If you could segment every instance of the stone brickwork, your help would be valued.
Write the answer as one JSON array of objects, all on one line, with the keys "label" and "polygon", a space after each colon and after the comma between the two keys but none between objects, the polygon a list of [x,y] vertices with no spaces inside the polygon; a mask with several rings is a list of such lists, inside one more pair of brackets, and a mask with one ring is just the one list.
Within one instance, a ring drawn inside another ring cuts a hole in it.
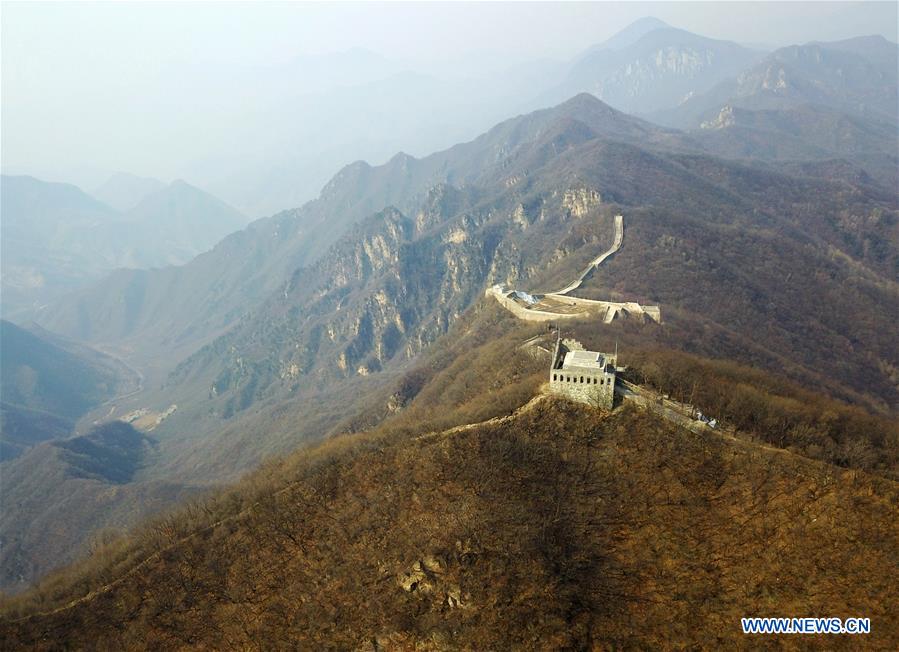
[{"label": "stone brickwork", "polygon": [[532,294],[511,289],[502,284],[496,284],[486,290],[486,296],[492,296],[504,307],[520,319],[528,321],[550,321],[566,319],[591,317],[600,319],[605,323],[610,323],[617,318],[631,318],[646,319],[661,323],[661,312],[658,306],[646,306],[633,302],[619,302],[584,299],[571,296],[571,292],[580,287],[584,280],[589,277],[598,266],[620,249],[623,239],[623,216],[615,215],[615,235],[613,244],[608,250],[592,261],[588,267],[566,287],[557,292],[544,294]]},{"label": "stone brickwork", "polygon": [[611,410],[614,405],[615,387],[617,372],[615,356],[607,353],[587,351],[577,342],[558,340],[554,348],[553,357],[549,372],[549,385],[552,392],[571,400]]}]

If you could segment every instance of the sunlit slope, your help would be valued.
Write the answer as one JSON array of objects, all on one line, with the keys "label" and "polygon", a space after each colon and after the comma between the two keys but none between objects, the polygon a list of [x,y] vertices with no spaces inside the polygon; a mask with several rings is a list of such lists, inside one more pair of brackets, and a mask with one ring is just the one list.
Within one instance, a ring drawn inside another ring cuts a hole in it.
[{"label": "sunlit slope", "polygon": [[341,440],[267,471],[237,497],[213,503],[209,512],[187,512],[155,529],[144,545],[151,556],[137,568],[127,563],[105,577],[107,586],[76,602],[4,624],[6,639],[41,649],[50,641],[120,647],[273,645],[288,640],[308,647],[419,646],[423,649],[622,646],[659,647],[745,645],[738,618],[748,615],[793,614],[864,615],[874,622],[869,644],[889,647],[899,636],[889,610],[897,531],[893,516],[899,492],[893,482],[711,433],[701,437],[625,407],[611,416],[544,399],[515,417],[465,429],[408,437],[388,434]]}]

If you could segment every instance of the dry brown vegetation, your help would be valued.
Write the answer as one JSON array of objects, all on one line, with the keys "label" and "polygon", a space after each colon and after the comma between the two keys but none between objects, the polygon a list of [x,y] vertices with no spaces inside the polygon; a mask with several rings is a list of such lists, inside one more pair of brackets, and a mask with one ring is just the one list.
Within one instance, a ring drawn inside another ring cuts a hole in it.
[{"label": "dry brown vegetation", "polygon": [[[610,415],[549,399],[512,419],[475,428],[412,439],[389,432],[347,436],[269,468],[234,491],[148,529],[139,544],[151,559],[105,592],[55,613],[24,618],[8,609],[3,627],[6,640],[37,648],[164,649],[193,647],[271,649],[287,642],[304,649],[583,649],[598,648],[753,647],[761,641],[742,637],[738,620],[743,615],[826,614],[870,616],[874,632],[865,642],[886,650],[899,640],[890,600],[896,569],[896,483],[716,436],[699,437],[627,407]],[[852,646],[850,639],[830,638],[826,644],[839,648]],[[824,641],[808,639],[796,645],[819,645]]]},{"label": "dry brown vegetation", "polygon": [[899,425],[895,420],[872,415],[859,408],[805,390],[776,376],[723,360],[705,360],[679,352],[653,349],[631,352],[624,358],[634,366],[627,374],[636,382],[650,385],[677,399],[697,406],[701,411],[767,443],[840,466],[872,471],[897,479],[899,475]]},{"label": "dry brown vegetation", "polygon": [[[611,414],[546,398],[511,417],[505,416],[531,399],[546,375],[543,354],[518,346],[544,327],[520,324],[490,303],[478,304],[427,357],[330,440],[268,464],[233,487],[148,524],[126,537],[98,543],[87,560],[48,578],[37,589],[3,604],[0,628],[4,640],[22,648],[169,649],[591,649],[754,648],[758,645],[851,648],[862,640],[845,638],[760,639],[742,636],[738,618],[751,615],[826,615],[871,617],[873,634],[860,643],[872,649],[896,649],[899,631],[891,599],[898,574],[897,482],[860,468],[889,472],[888,456],[871,466],[864,458],[844,460],[851,470],[802,456],[815,456],[782,435],[818,426],[808,420],[815,410],[833,411],[841,431],[818,430],[816,435],[856,439],[872,422],[843,404],[802,392],[789,383],[743,367],[677,354],[630,349],[628,361],[644,380],[680,397],[688,388],[695,403],[752,431],[695,435],[625,405]],[[746,400],[717,405],[714,398],[760,396],[759,410],[740,411]],[[776,415],[793,415],[785,430],[765,431],[781,423]],[[758,444],[763,440],[801,453]],[[492,418],[475,427],[453,427]]]}]

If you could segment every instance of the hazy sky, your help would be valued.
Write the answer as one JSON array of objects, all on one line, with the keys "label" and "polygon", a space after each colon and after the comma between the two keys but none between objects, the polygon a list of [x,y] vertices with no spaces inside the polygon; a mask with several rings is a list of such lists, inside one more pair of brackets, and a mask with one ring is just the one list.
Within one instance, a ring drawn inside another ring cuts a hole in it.
[{"label": "hazy sky", "polygon": [[23,172],[90,185],[116,169],[171,179],[184,169],[185,160],[222,135],[216,129],[216,114],[252,103],[256,71],[289,62],[301,55],[364,48],[401,62],[407,68],[447,71],[446,61],[456,61],[455,70],[542,58],[565,59],[610,36],[636,19],[650,14],[678,27],[708,36],[770,46],[878,33],[896,41],[897,3],[726,3],[326,3],[2,3],[2,164],[4,171]]}]

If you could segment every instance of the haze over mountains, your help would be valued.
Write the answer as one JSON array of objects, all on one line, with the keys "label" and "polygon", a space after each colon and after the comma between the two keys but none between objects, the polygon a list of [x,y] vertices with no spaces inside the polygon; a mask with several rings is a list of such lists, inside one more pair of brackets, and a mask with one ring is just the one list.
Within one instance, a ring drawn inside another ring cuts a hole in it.
[{"label": "haze over mountains", "polygon": [[[647,17],[569,60],[543,60],[487,67],[479,74],[462,65],[437,70],[419,69],[363,49],[328,55],[305,56],[277,66],[240,68],[227,77],[208,65],[191,64],[182,74],[192,73],[207,90],[209,109],[226,122],[226,138],[204,142],[203,149],[180,172],[251,217],[260,217],[300,205],[316,196],[324,184],[349,160],[386,161],[399,150],[418,156],[470,139],[506,117],[560,103],[582,91],[592,93],[615,108],[683,128],[696,128],[717,115],[731,99],[753,93],[765,68],[791,56],[787,47],[772,53],[726,41],[710,39]],[[890,43],[861,45],[843,41],[841,45],[817,44],[832,53],[823,63],[830,71],[825,86],[883,83],[879,92],[889,102],[890,79],[881,77],[891,58]],[[252,102],[235,103],[227,94],[236,79],[252,80]],[[806,64],[792,63],[790,72],[808,93],[818,82]],[[837,96],[806,98],[803,104],[843,111],[847,108]],[[762,108],[763,103],[733,100],[741,108]],[[848,65],[856,66],[839,81],[840,70],[849,71]]]},{"label": "haze over mountains", "polygon": [[[838,396],[889,412],[897,401],[893,382],[873,369],[888,369],[896,327],[880,308],[894,301],[888,279],[896,265],[895,240],[896,196],[860,181],[832,178],[828,165],[795,171],[721,161],[701,151],[701,141],[617,112],[589,95],[581,95],[557,107],[507,121],[476,140],[420,160],[400,154],[380,168],[354,163],[335,177],[315,203],[256,223],[184,267],[121,274],[41,315],[45,326],[129,353],[132,363],[151,366],[161,384],[117,408],[116,416],[143,406],[158,414],[174,403],[179,409],[152,433],[156,452],[134,478],[136,496],[155,496],[147,482],[214,483],[256,465],[265,455],[287,451],[305,439],[320,437],[345,417],[348,396],[376,391],[410,360],[427,348],[494,282],[524,282],[536,287],[556,285],[609,242],[613,210],[628,213],[628,246],[598,281],[618,298],[665,304],[667,326],[660,333],[647,324],[644,338],[762,365]],[[866,342],[865,354],[833,356],[847,339]],[[52,464],[36,452],[19,466]],[[692,342],[690,332],[716,333],[706,342]],[[814,298],[825,296],[833,308],[821,314]],[[859,268],[832,258],[835,251],[856,261]],[[806,269],[827,269],[825,277],[808,278]],[[843,214],[867,216],[861,223],[844,222]],[[187,352],[231,329],[188,358]]]},{"label": "haze over mountains", "polygon": [[[710,623],[770,609],[861,608],[888,623],[889,574],[881,571],[895,550],[899,392],[899,172],[896,45],[878,36],[792,46],[768,53],[643,20],[567,63],[548,62],[451,81],[396,70],[389,61],[359,50],[327,60],[302,92],[247,121],[235,138],[259,138],[257,160],[208,154],[227,198],[244,207],[291,207],[254,221],[191,184],[116,174],[90,196],[74,186],[19,176],[3,176],[3,312],[2,333],[3,411],[0,588],[17,593],[92,550],[93,557],[3,608],[0,625],[8,639],[39,648],[54,638],[109,647],[243,646],[301,638],[305,646],[475,648],[555,646],[701,647],[713,638]],[[569,319],[563,327],[596,351],[620,347],[628,379],[715,415],[723,426],[696,434],[629,406],[606,412],[541,396],[546,374],[547,325],[517,320],[484,292],[497,282],[539,293],[566,283],[612,241],[615,215],[624,215],[624,245],[577,290],[582,298],[659,304],[663,321]],[[250,473],[243,484],[117,539],[114,533]],[[353,159],[401,142],[429,149],[419,157],[396,150],[380,164]],[[675,631],[662,622],[674,611],[686,622],[697,604],[706,624]],[[343,163],[310,202],[299,202],[336,161]],[[870,591],[846,584],[842,569],[850,566]],[[878,632],[878,642],[899,640],[894,622]],[[785,564],[808,572],[781,584]],[[538,592],[540,618],[524,624]],[[278,87],[287,70],[259,82]],[[730,629],[714,640],[736,644]]]},{"label": "haze over mountains", "polygon": [[[528,63],[478,77],[445,78],[375,65],[377,59],[362,67],[373,74],[363,83],[356,77],[340,77],[340,66],[334,75],[345,82],[341,87],[322,90],[323,95],[303,93],[271,103],[263,114],[241,118],[238,133],[249,125],[278,125],[276,130],[243,134],[255,147],[250,171],[207,168],[191,173],[219,194],[257,217],[310,200],[349,157],[385,161],[399,149],[419,156],[472,137],[508,116],[559,103],[581,92],[590,92],[616,109],[657,119],[674,126],[695,128],[730,102],[746,108],[794,108],[799,104],[847,111],[845,84],[872,87],[880,94],[871,117],[895,116],[889,102],[895,103],[895,70],[889,71],[889,61],[895,58],[895,45],[873,36],[868,44],[844,42],[828,50],[827,44],[800,47],[832,52],[825,59],[806,54],[789,69],[800,86],[792,100],[769,103],[738,99],[762,90],[759,75],[782,59],[799,56],[788,47],[770,55],[732,42],[710,39],[651,20],[639,23],[570,61]],[[831,95],[818,95],[812,90],[828,74],[824,87],[835,88]],[[228,165],[228,157],[216,155],[214,165]],[[362,128],[366,137],[343,139]],[[360,52],[353,60],[370,56]]]},{"label": "haze over mountains", "polygon": [[[709,39],[672,28],[661,21],[647,19],[569,61],[541,61],[524,63],[477,75],[463,71],[443,75],[392,67],[370,53],[352,53],[354,61],[364,57],[368,64],[360,68],[372,74],[368,79],[341,76],[343,56],[322,61],[326,71],[333,71],[332,87],[318,92],[308,90],[269,102],[263,114],[242,117],[235,130],[255,146],[251,158],[257,168],[247,176],[245,165],[240,173],[209,168],[190,173],[218,193],[256,216],[298,204],[312,197],[349,156],[381,162],[400,149],[420,156],[470,138],[508,116],[555,104],[581,92],[592,92],[614,107],[628,112],[647,113],[677,106],[682,100],[742,71],[763,54],[728,42]],[[250,133],[242,131],[259,124],[277,125],[279,129]],[[213,165],[228,165],[228,157],[215,155]],[[364,137],[355,135],[363,128]]]},{"label": "haze over mountains", "polygon": [[724,80],[706,93],[689,98],[673,113],[672,122],[687,128],[713,116],[701,113],[726,104],[746,109],[761,110],[789,109],[809,105],[827,107],[848,113],[864,115],[880,122],[895,122],[897,96],[891,91],[896,87],[897,72],[895,68],[896,45],[879,36],[868,36],[830,43],[812,43],[781,48],[765,57],[755,65],[740,71],[740,75]]},{"label": "haze over mountains", "polygon": [[154,180],[140,180],[124,175],[115,175],[100,189],[100,193],[120,207],[115,209],[69,184],[49,183],[30,177],[2,176],[3,260],[3,313],[8,316],[38,306],[100,278],[117,268],[141,269],[182,264],[209,248],[227,234],[244,226],[247,220],[243,215],[210,195],[180,180],[167,185]]},{"label": "haze over mountains", "polygon": [[119,211],[128,211],[136,206],[149,195],[163,189],[166,185],[157,179],[140,177],[119,171],[113,175],[100,186],[93,191],[92,195],[104,203]]},{"label": "haze over mountains", "polygon": [[680,105],[689,99],[740,73],[761,58],[762,53],[730,42],[710,39],[657,23],[651,23],[651,27],[637,22],[633,31],[620,34],[609,42],[590,51],[570,65],[564,82],[549,94],[563,99],[579,92],[590,92],[614,107],[629,113],[646,114]]}]

